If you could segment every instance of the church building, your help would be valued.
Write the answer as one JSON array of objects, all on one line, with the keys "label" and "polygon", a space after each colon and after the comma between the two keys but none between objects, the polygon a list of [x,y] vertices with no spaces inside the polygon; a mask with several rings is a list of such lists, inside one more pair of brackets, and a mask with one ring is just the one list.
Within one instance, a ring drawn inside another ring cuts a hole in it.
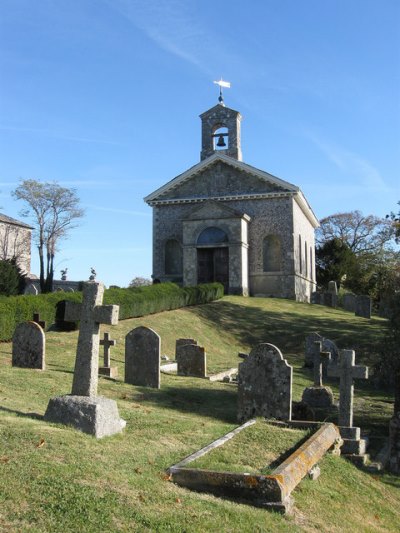
[{"label": "church building", "polygon": [[227,294],[279,297],[308,302],[316,287],[314,230],[318,227],[318,221],[299,187],[243,162],[241,146],[241,113],[226,107],[220,93],[219,103],[200,115],[202,128],[200,162],[176,177],[143,199],[153,208],[153,278],[162,282],[171,281],[187,286],[216,281],[223,283]]}]

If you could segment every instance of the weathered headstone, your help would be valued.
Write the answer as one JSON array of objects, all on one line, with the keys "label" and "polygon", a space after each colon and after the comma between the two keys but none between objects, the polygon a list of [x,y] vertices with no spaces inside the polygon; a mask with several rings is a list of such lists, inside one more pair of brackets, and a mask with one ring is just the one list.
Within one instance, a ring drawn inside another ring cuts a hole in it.
[{"label": "weathered headstone", "polygon": [[17,324],[12,340],[12,366],[26,368],[31,368],[45,370],[45,335],[43,329],[36,323],[32,321]]},{"label": "weathered headstone", "polygon": [[336,377],[340,379],[339,392],[339,410],[338,423],[341,435],[344,442],[342,449],[343,455],[361,456],[365,456],[366,446],[366,441],[360,438],[360,427],[353,427],[353,411],[354,389],[354,379],[368,379],[368,367],[359,365],[355,365],[355,352],[352,350],[340,350],[340,356],[339,365],[333,365],[328,368],[328,375],[332,377]]},{"label": "weathered headstone", "polygon": [[338,302],[338,298],[337,294],[330,292],[324,292],[322,295],[322,304],[329,307],[336,308]]},{"label": "weathered headstone", "polygon": [[371,318],[372,304],[371,299],[369,296],[365,295],[358,295],[357,297],[356,295],[355,308],[355,315],[361,317],[367,318]]},{"label": "weathered headstone", "polygon": [[336,281],[329,281],[328,284],[328,292],[332,294],[338,295],[338,291]]},{"label": "weathered headstone", "polygon": [[160,388],[160,360],[161,340],[158,334],[150,328],[141,326],[134,329],[127,334],[125,340],[125,382],[135,385]]},{"label": "weathered headstone", "polygon": [[197,345],[198,344],[196,340],[194,339],[184,338],[180,338],[176,340],[175,353],[175,359],[176,359],[178,351],[181,346],[184,346],[189,344],[193,345]]},{"label": "weathered headstone", "polygon": [[40,314],[39,313],[35,313],[34,312],[32,321],[36,323],[44,330],[46,329],[46,322],[41,320],[40,318]]},{"label": "weathered headstone", "polygon": [[314,360],[313,370],[314,376],[314,385],[311,387],[307,387],[303,392],[302,401],[311,407],[318,408],[330,408],[333,404],[333,395],[332,391],[329,387],[323,386],[322,378],[323,374],[322,367],[323,369],[323,362],[327,362],[330,360],[331,356],[330,352],[322,352],[322,343],[319,341],[315,341]]},{"label": "weathered headstone", "polygon": [[248,357],[239,365],[238,384],[238,420],[241,422],[257,416],[282,420],[290,420],[292,403],[292,368],[283,357],[279,349],[274,345],[267,343],[262,343],[253,348]]},{"label": "weathered headstone", "polygon": [[345,293],[343,296],[343,308],[346,310],[354,313],[355,311],[355,304],[356,296],[352,293]]},{"label": "weathered headstone", "polygon": [[69,424],[84,432],[92,434],[98,438],[114,434],[121,431],[126,424],[119,416],[116,401],[97,396],[98,376],[99,334],[100,324],[116,325],[118,322],[119,306],[111,305],[102,305],[104,284],[93,281],[84,283],[82,303],[66,302],[66,320],[80,320],[80,326],[73,382],[71,395],[52,398],[49,402],[45,415],[45,420],[58,423]]},{"label": "weathered headstone", "polygon": [[100,340],[100,344],[104,349],[104,357],[103,366],[99,366],[99,374],[114,378],[118,375],[118,367],[111,367],[110,352],[110,347],[116,345],[116,341],[114,339],[110,339],[108,331],[104,333],[104,338]]},{"label": "weathered headstone", "polygon": [[206,377],[206,353],[204,347],[199,346],[196,344],[183,344],[176,347],[177,374],[181,376]]},{"label": "weathered headstone", "polygon": [[311,295],[311,304],[321,304],[322,294],[323,293],[317,292],[312,292]]}]

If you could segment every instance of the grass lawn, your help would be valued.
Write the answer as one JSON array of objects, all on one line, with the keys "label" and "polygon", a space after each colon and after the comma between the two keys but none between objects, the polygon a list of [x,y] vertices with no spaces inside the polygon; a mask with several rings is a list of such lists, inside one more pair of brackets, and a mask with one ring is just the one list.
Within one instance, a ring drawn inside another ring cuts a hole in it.
[{"label": "grass lawn", "polygon": [[[124,336],[137,325],[150,326],[161,336],[162,353],[173,357],[176,337],[193,337],[207,349],[208,374],[237,366],[239,350],[247,352],[258,342],[270,342],[277,345],[294,368],[294,400],[300,399],[303,388],[312,382],[311,372],[303,368],[305,335],[315,330],[337,342],[339,347],[356,349],[356,362],[367,364],[376,359],[385,331],[386,321],[376,318],[367,321],[344,311],[275,299],[227,297],[214,303],[123,321],[116,327],[104,327],[118,343],[111,351],[112,364],[119,369],[119,379],[99,378],[99,394],[116,400],[122,417],[128,422],[123,434],[99,440],[66,427],[45,423],[42,418],[50,397],[70,393],[78,332],[46,332],[46,372],[11,367],[11,343],[0,343],[0,531],[31,532],[188,532],[375,531],[397,531],[400,520],[400,478],[388,475],[372,475],[361,471],[343,459],[329,455],[321,462],[322,475],[317,481],[304,480],[293,492],[297,508],[293,516],[285,517],[246,505],[191,491],[174,485],[166,479],[165,469],[236,427],[237,386],[227,383],[212,383],[206,380],[162,374],[160,390],[132,386],[124,383]],[[374,390],[370,383],[356,383],[355,421],[379,443],[386,434],[394,400],[387,391]],[[337,397],[337,382],[329,382]]]}]

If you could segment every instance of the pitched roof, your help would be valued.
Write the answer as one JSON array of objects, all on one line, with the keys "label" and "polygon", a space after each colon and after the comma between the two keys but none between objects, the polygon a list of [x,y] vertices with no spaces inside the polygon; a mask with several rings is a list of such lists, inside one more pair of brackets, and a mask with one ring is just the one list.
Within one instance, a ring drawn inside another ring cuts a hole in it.
[{"label": "pitched roof", "polygon": [[1,213],[0,214],[0,223],[2,222],[8,224],[14,225],[22,227],[29,229],[34,229],[33,227],[29,226],[29,225]]}]

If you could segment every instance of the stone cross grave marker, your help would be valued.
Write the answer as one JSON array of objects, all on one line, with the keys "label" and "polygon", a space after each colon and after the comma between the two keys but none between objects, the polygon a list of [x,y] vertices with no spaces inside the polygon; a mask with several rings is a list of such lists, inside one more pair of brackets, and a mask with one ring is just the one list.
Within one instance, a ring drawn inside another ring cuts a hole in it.
[{"label": "stone cross grave marker", "polygon": [[290,420],[292,405],[292,368],[283,357],[279,349],[274,345],[267,343],[262,343],[253,348],[247,358],[239,364],[238,385],[238,421],[243,422],[253,417],[260,416],[282,420]]},{"label": "stone cross grave marker", "polygon": [[341,350],[340,355],[340,360],[338,365],[328,367],[328,376],[340,378],[339,395],[340,393],[339,404],[339,412],[338,425],[340,426],[353,427],[353,410],[354,388],[354,379],[368,379],[368,367],[359,365],[355,365],[355,352],[352,350]]},{"label": "stone cross grave marker", "polygon": [[40,318],[40,314],[38,313],[34,313],[33,315],[33,319],[32,321],[36,323],[44,330],[46,329],[46,322],[41,320]]},{"label": "stone cross grave marker", "polygon": [[160,360],[161,340],[158,334],[150,328],[141,326],[134,329],[127,334],[125,338],[125,382],[135,385],[152,387],[155,388],[160,388]]},{"label": "stone cross grave marker", "polygon": [[302,395],[302,401],[311,407],[318,408],[327,408],[332,406],[333,402],[333,394],[330,388],[323,386],[323,367],[327,367],[328,363],[331,358],[331,353],[327,351],[322,351],[323,342],[319,341],[314,341],[313,360],[313,375],[314,383],[312,387],[305,388]]},{"label": "stone cross grave marker", "polygon": [[107,376],[113,378],[117,377],[118,373],[118,367],[111,367],[110,351],[110,347],[116,345],[116,341],[114,339],[110,339],[110,336],[108,332],[104,332],[104,338],[100,340],[100,346],[104,346],[103,362],[103,366],[99,366],[99,374]]},{"label": "stone cross grave marker", "polygon": [[31,368],[45,370],[45,335],[43,329],[36,323],[31,321],[18,324],[13,335],[12,342],[12,366],[26,368]]},{"label": "stone cross grave marker", "polygon": [[84,284],[82,303],[70,302],[66,302],[65,317],[65,321],[73,321],[80,320],[79,334],[72,389],[72,395],[93,397],[97,395],[98,378],[99,334],[100,324],[118,325],[119,306],[113,305],[102,305],[104,290],[104,284],[95,282],[88,282]]}]

